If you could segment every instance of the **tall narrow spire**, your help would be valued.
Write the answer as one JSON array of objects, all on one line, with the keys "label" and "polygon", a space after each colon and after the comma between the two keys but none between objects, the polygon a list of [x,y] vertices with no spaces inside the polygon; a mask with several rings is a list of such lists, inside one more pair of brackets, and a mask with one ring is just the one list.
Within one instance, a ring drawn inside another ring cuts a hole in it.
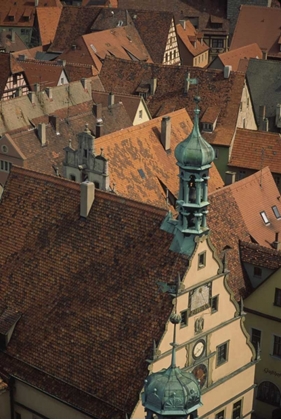
[{"label": "tall narrow spire", "polygon": [[207,226],[208,203],[208,189],[209,169],[215,157],[214,151],[211,145],[207,143],[201,135],[199,125],[199,116],[200,112],[199,105],[200,97],[196,95],[195,100],[196,106],[194,112],[194,123],[193,128],[190,134],[187,138],[177,145],[175,151],[175,155],[179,169],[179,177],[180,181],[179,190],[179,194],[177,202],[178,219],[174,221],[169,213],[160,228],[169,232],[174,233],[174,239],[171,245],[170,249],[176,252],[186,254],[190,256],[193,253],[195,246],[194,238],[198,236],[207,235],[209,230]]}]

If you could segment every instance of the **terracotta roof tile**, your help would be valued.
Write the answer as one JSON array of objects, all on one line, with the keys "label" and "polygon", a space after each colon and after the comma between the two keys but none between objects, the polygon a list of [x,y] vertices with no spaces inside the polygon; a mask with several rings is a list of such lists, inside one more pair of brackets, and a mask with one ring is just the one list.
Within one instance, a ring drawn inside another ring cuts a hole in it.
[{"label": "terracotta roof tile", "polygon": [[281,9],[267,7],[257,6],[241,5],[240,11],[230,46],[230,51],[253,43],[257,43],[261,50],[267,51],[269,57],[281,57],[281,53],[278,45],[278,41],[280,34],[280,29]]},{"label": "terracotta roof tile", "polygon": [[16,32],[14,34],[14,40],[13,42],[11,32],[1,31],[0,36],[0,44],[1,50],[4,49],[7,53],[24,50],[26,47],[25,43],[24,43]]},{"label": "terracotta roof tile", "polygon": [[238,128],[236,132],[234,143],[229,163],[229,167],[236,167],[252,169],[257,171],[264,167],[268,166],[273,173],[281,173],[281,139],[279,133],[275,133],[253,130],[242,129]]},{"label": "terracotta roof tile", "polygon": [[244,263],[249,263],[257,266],[266,268],[270,270],[276,270],[281,267],[281,252],[276,250],[267,248],[260,245],[252,243],[248,243],[241,241],[240,244],[240,249],[241,261]]},{"label": "terracotta roof tile", "polygon": [[[272,210],[275,205],[281,216],[281,205],[278,196],[280,199],[280,194],[269,168],[267,167],[258,172],[224,188],[228,190],[234,198],[240,210],[243,219],[247,228],[247,230],[255,242],[270,249],[275,239],[275,233],[280,231],[281,223],[281,218],[277,218]],[[269,223],[265,223],[265,222],[261,215],[262,212],[264,212]]]},{"label": "terracotta roof tile", "polygon": [[[178,36],[191,54],[195,57],[200,54],[204,52],[209,50],[209,49],[208,45],[204,42],[203,43],[202,35],[200,39],[197,33],[197,32],[193,26],[190,21],[186,21],[185,24],[185,29],[183,28],[181,24],[177,24],[176,27],[176,31]],[[192,44],[191,40],[192,38],[193,42]],[[196,42],[196,44],[193,43]]]},{"label": "terracotta roof tile", "polygon": [[48,45],[54,41],[55,36],[60,17],[62,11],[62,7],[37,7],[36,10],[37,17],[39,29],[40,37],[42,45]]},{"label": "terracotta roof tile", "polygon": [[106,57],[101,70],[100,79],[106,91],[134,94],[142,81],[157,78],[157,88],[155,94],[148,96],[147,105],[150,112],[153,117],[186,107],[191,116],[193,114],[194,104],[194,96],[198,93],[198,89],[197,85],[190,85],[188,93],[184,93],[185,80],[189,71],[191,78],[197,78],[199,82],[199,92],[202,99],[200,105],[202,115],[209,106],[216,107],[221,109],[216,128],[214,133],[203,133],[206,140],[213,144],[229,146],[231,143],[235,132],[240,103],[243,90],[245,77],[243,74],[232,72],[229,78],[224,78],[223,72],[220,70],[193,68],[185,66],[167,66],[156,64],[129,62]]},{"label": "terracotta roof tile", "polygon": [[71,45],[75,44],[77,39],[83,35],[90,32],[90,28],[93,22],[98,15],[101,9],[97,7],[88,7],[68,6],[64,6],[62,10],[56,33],[55,38],[48,51],[58,52],[62,52],[71,47]]},{"label": "terracotta roof tile", "polygon": [[231,65],[233,71],[241,70],[241,66],[239,69],[240,61],[240,60],[244,59],[257,58],[262,59],[263,55],[261,50],[257,43],[253,43],[253,44],[243,46],[239,48],[233,49],[227,52],[218,55],[219,58],[224,66],[229,65]]},{"label": "terracotta roof tile", "polygon": [[18,63],[22,68],[23,70],[31,90],[34,90],[34,84],[39,84],[41,91],[47,87],[52,87],[60,85],[60,79],[61,75],[64,70],[64,68],[61,64],[52,62],[35,60],[22,60]]}]

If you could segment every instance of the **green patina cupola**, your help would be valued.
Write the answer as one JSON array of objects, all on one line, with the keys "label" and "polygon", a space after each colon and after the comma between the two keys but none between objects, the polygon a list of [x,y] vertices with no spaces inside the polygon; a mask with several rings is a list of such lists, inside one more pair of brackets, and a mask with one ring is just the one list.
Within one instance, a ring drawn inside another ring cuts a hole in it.
[{"label": "green patina cupola", "polygon": [[202,406],[200,384],[193,374],[176,366],[176,345],[175,341],[176,333],[176,325],[180,323],[181,319],[181,315],[173,313],[169,319],[174,325],[174,337],[172,345],[172,357],[171,366],[158,372],[150,374],[145,381],[144,390],[142,394],[142,403],[147,413],[146,418],[150,419],[155,418],[185,419],[188,418],[197,418],[197,409]]},{"label": "green patina cupola", "polygon": [[177,203],[178,219],[174,220],[169,212],[160,228],[174,234],[174,238],[171,245],[170,249],[176,252],[191,256],[195,247],[195,241],[200,237],[208,234],[207,219],[208,209],[208,190],[209,170],[215,157],[214,151],[212,147],[201,135],[199,127],[199,115],[200,111],[198,105],[200,99],[197,95],[195,98],[196,105],[193,129],[187,138],[177,145],[175,151],[175,155],[179,169],[179,193]]},{"label": "green patina cupola", "polygon": [[175,155],[177,162],[179,166],[187,167],[192,167],[196,168],[211,164],[215,157],[214,151],[212,147],[201,135],[199,128],[199,115],[200,111],[198,107],[198,104],[200,100],[200,97],[195,97],[195,101],[197,105],[194,111],[195,113],[193,130],[187,138],[177,145],[175,151]]}]

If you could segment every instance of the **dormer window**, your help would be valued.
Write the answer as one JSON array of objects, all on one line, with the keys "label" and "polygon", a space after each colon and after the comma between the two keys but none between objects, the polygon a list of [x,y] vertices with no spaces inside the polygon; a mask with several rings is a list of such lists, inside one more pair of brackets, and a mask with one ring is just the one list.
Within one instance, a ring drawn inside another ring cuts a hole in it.
[{"label": "dormer window", "polygon": [[203,130],[206,131],[212,132],[213,130],[213,124],[207,123],[203,123]]},{"label": "dormer window", "polygon": [[281,216],[279,211],[277,207],[278,206],[272,206],[272,209],[274,214],[277,219],[281,219]]},{"label": "dormer window", "polygon": [[265,224],[268,225],[270,224],[269,220],[265,212],[266,211],[262,211],[260,214]]}]

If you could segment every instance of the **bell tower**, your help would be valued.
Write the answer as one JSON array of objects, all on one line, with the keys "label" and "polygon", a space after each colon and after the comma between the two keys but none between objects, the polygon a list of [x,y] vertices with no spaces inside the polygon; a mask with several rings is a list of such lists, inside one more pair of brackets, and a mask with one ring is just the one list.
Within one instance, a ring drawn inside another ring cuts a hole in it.
[{"label": "bell tower", "polygon": [[175,155],[179,169],[179,194],[177,202],[178,219],[174,220],[169,212],[162,224],[161,229],[174,234],[174,238],[171,245],[170,249],[175,252],[183,254],[191,255],[195,247],[195,238],[199,236],[207,235],[209,231],[207,224],[207,218],[209,202],[208,201],[208,190],[209,170],[215,157],[214,151],[211,145],[202,138],[199,128],[199,116],[200,110],[198,105],[201,97],[197,96],[194,98],[196,104],[194,121],[194,125],[191,133],[187,138],[177,145],[175,151]]}]

